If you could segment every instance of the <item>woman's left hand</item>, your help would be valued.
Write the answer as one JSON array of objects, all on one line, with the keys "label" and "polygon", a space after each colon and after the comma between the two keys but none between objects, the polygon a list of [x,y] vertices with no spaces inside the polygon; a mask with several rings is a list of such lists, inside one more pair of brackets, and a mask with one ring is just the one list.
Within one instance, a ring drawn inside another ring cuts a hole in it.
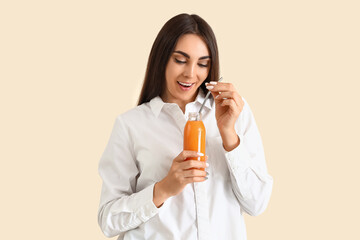
[{"label": "woman's left hand", "polygon": [[[224,147],[227,151],[228,149],[232,150],[234,145],[236,145],[235,147],[240,143],[235,130],[235,123],[239,116],[244,106],[244,102],[239,94],[231,83],[215,82],[206,83],[206,86],[213,96],[215,100],[216,112],[215,114],[219,131],[223,140]],[[237,143],[234,143],[235,139],[235,134]]]}]

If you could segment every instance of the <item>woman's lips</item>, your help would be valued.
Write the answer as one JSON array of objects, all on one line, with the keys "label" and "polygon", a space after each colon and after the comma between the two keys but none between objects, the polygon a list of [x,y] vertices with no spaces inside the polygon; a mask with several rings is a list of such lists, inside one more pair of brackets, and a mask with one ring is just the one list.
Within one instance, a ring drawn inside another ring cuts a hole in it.
[{"label": "woman's lips", "polygon": [[189,91],[194,85],[194,83],[185,83],[177,81],[178,84],[180,88],[184,91]]}]

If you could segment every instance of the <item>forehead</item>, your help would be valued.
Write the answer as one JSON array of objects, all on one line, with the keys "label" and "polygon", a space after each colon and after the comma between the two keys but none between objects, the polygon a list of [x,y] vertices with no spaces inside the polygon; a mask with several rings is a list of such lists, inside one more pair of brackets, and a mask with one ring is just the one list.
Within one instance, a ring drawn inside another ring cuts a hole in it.
[{"label": "forehead", "polygon": [[177,51],[182,51],[190,55],[190,57],[196,57],[196,58],[204,56],[209,56],[210,54],[207,46],[204,40],[199,36],[195,34],[186,34],[182,36],[181,36],[178,41],[176,45],[174,50]]}]

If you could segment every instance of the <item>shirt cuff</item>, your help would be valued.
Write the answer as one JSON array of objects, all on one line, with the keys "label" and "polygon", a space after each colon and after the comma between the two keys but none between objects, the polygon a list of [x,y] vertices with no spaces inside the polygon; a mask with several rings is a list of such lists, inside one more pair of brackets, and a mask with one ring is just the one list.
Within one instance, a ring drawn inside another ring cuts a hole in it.
[{"label": "shirt cuff", "polygon": [[154,183],[137,193],[136,196],[137,200],[135,201],[131,201],[132,207],[133,208],[136,215],[140,220],[144,222],[148,220],[154,216],[159,212],[159,210],[156,206],[153,201],[153,192],[155,183]]},{"label": "shirt cuff", "polygon": [[134,225],[139,224],[148,220],[158,214],[159,210],[156,206],[153,201],[153,191],[155,183],[154,183],[140,191],[131,195],[125,202],[120,201],[112,206],[114,209],[111,215],[115,215],[121,212],[126,212],[134,214]]},{"label": "shirt cuff", "polygon": [[243,142],[244,138],[242,135],[238,135],[240,139],[240,143],[237,147],[232,150],[228,152],[222,147],[226,158],[228,162],[228,165],[233,172],[243,172],[251,166],[250,156],[248,152],[245,147],[244,143]]}]

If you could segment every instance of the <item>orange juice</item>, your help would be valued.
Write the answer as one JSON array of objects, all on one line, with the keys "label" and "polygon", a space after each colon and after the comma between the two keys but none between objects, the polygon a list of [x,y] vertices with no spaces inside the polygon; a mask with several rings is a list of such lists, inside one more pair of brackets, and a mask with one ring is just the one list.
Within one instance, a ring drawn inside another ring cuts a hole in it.
[{"label": "orange juice", "polygon": [[[184,131],[184,150],[189,150],[203,153],[204,155],[204,156],[200,157],[193,157],[186,159],[189,160],[194,160],[205,161],[205,135],[206,135],[205,127],[201,119],[201,115],[199,113],[195,112],[191,112],[190,114],[189,112],[189,118],[185,126]],[[205,170],[204,168],[200,168],[200,170]]]}]

